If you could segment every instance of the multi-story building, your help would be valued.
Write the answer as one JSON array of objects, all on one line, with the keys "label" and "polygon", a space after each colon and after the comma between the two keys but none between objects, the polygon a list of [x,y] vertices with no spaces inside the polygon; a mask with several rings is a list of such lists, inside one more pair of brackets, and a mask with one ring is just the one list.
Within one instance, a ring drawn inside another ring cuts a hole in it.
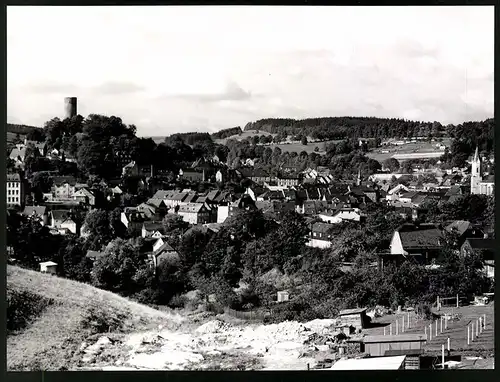
[{"label": "multi-story building", "polygon": [[23,180],[19,174],[7,174],[7,206],[10,207],[19,206],[19,207],[23,205],[24,197],[24,193]]}]

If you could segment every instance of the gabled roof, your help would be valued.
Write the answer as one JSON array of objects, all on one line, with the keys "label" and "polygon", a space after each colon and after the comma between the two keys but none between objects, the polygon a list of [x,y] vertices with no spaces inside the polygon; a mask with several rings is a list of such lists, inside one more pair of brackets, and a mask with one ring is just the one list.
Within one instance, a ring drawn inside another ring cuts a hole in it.
[{"label": "gabled roof", "polygon": [[339,316],[355,314],[359,314],[364,312],[368,309],[366,308],[356,308],[352,309],[348,309],[342,310],[339,312]]},{"label": "gabled roof", "polygon": [[52,218],[52,219],[60,221],[64,221],[69,219],[70,218],[70,214],[69,211],[65,210],[54,210],[50,211]]},{"label": "gabled roof", "polygon": [[204,206],[204,204],[202,203],[190,203],[188,204],[179,206],[179,208],[178,212],[191,213],[198,213]]},{"label": "gabled roof", "polygon": [[461,236],[468,230],[473,228],[471,223],[469,221],[457,220],[445,227],[446,232],[451,232],[453,228],[457,230],[458,234]]},{"label": "gabled roof", "polygon": [[166,242],[164,242],[164,244],[155,251],[154,252],[155,255],[158,255],[163,252],[175,252],[175,251],[171,245]]},{"label": "gabled roof", "polygon": [[197,197],[198,197],[196,193],[189,193],[183,201],[186,203],[191,203],[196,201]]},{"label": "gabled roof", "polygon": [[145,221],[143,224],[143,226],[145,230],[150,232],[155,231],[164,232],[164,228],[162,223],[160,222],[149,221]]},{"label": "gabled roof", "polygon": [[52,261],[49,261],[45,262],[40,262],[39,264],[42,266],[54,266],[58,265],[58,264]]},{"label": "gabled roof", "polygon": [[159,198],[150,198],[146,203],[151,206],[156,207],[154,208],[158,208],[164,203],[163,199]]},{"label": "gabled roof", "polygon": [[215,198],[222,192],[218,190],[213,190],[209,192],[206,196],[207,199],[211,200],[215,200]]},{"label": "gabled roof", "polygon": [[441,242],[443,238],[442,231],[434,224],[422,224],[418,225],[410,224],[404,224],[397,230],[401,239],[402,245],[404,249],[430,249],[439,248],[442,246]]},{"label": "gabled roof", "polygon": [[85,188],[82,188],[74,193],[74,194],[72,195],[77,196],[94,197],[94,194],[90,191]]},{"label": "gabled roof", "polygon": [[327,233],[334,225],[335,224],[331,224],[322,222],[317,222],[312,224],[311,230],[312,232]]}]

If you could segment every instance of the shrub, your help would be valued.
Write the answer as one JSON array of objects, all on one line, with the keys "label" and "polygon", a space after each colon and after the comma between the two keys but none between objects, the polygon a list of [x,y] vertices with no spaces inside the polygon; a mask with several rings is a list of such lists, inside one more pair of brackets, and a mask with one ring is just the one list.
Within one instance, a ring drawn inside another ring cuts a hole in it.
[{"label": "shrub", "polygon": [[29,325],[31,321],[40,315],[49,305],[53,304],[54,300],[50,299],[44,298],[36,294],[24,291],[20,292],[9,289],[7,291],[7,333],[9,334],[22,329]]},{"label": "shrub", "polygon": [[174,295],[170,300],[168,304],[169,307],[174,308],[183,308],[185,307],[187,302],[187,298],[183,295]]}]

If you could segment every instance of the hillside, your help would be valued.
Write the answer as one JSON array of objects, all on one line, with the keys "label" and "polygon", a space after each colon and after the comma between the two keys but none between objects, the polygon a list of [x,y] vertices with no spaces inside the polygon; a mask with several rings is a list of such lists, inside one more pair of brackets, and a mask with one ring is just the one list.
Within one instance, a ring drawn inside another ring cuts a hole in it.
[{"label": "hillside", "polygon": [[159,324],[173,329],[179,326],[182,320],[180,316],[159,311],[128,300],[112,293],[73,281],[12,266],[7,266],[8,327],[7,336],[7,360],[8,370],[50,370],[73,369],[81,363],[82,355],[77,352],[83,341],[88,341],[105,332],[109,338],[119,339],[127,333],[154,327]]},{"label": "hillside", "polygon": [[358,117],[325,117],[321,118],[310,118],[301,120],[276,118],[263,119],[248,123],[243,130],[259,130],[275,134],[282,133],[289,135],[303,134],[313,139],[330,140],[350,138],[401,137],[426,136],[430,134],[434,136],[441,136],[445,135],[445,129],[439,122],[429,122],[409,121],[401,119],[392,118]]}]

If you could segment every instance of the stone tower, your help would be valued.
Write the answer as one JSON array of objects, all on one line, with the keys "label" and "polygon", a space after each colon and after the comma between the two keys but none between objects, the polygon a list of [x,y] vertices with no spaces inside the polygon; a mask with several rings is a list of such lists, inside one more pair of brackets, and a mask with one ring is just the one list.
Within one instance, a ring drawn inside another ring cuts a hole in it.
[{"label": "stone tower", "polygon": [[481,163],[478,151],[478,147],[476,147],[475,155],[474,156],[472,161],[471,174],[471,194],[479,194],[480,192],[480,188],[479,183],[480,183],[482,179],[481,172]]},{"label": "stone tower", "polygon": [[77,98],[75,97],[68,97],[64,98],[64,119],[69,118],[71,118],[77,115]]}]

